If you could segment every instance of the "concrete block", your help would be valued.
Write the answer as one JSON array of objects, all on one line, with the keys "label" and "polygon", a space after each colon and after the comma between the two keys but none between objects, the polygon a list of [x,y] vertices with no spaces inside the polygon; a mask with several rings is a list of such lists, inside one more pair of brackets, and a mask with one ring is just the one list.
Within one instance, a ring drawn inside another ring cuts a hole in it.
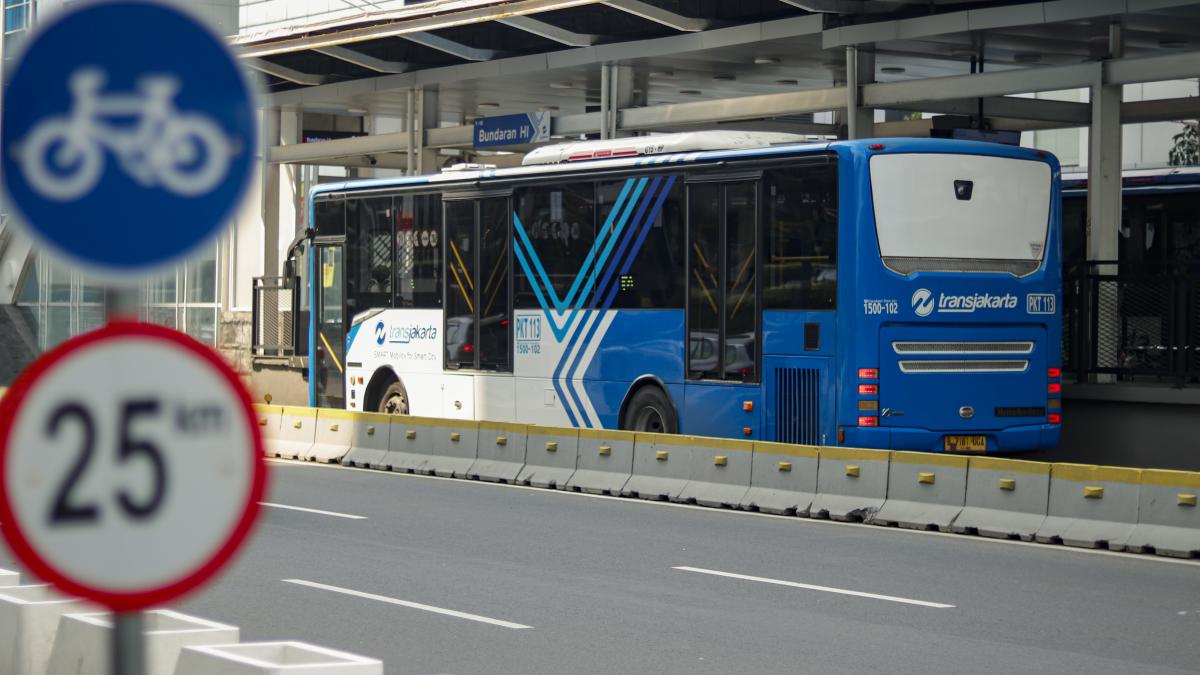
[{"label": "concrete block", "polygon": [[268,444],[268,454],[278,457],[293,459],[301,459],[308,456],[314,442],[316,433],[317,409],[308,407],[292,406],[283,406],[281,422],[278,439],[272,444]]},{"label": "concrete block", "polygon": [[379,468],[401,472],[431,475],[464,477],[476,458],[476,447],[478,435],[477,424],[473,422],[409,416],[395,416],[389,435],[389,451],[380,462]]},{"label": "concrete block", "polygon": [[579,432],[575,429],[562,429],[529,425],[527,432],[525,465],[517,479],[518,483],[539,487],[565,489],[568,482],[576,470],[579,446]]},{"label": "concrete block", "polygon": [[631,477],[636,434],[626,431],[603,429],[580,429],[576,471],[567,482],[567,489],[586,493],[615,495],[620,494]]},{"label": "concrete block", "polygon": [[[240,632],[236,626],[217,623],[171,611],[161,609],[144,612],[145,675],[172,675],[175,671],[180,652],[186,646],[230,644],[238,642]],[[88,675],[107,672],[111,662],[112,619],[109,613],[92,613],[88,614],[70,614],[63,616],[49,661],[47,675]]]},{"label": "concrete block", "polygon": [[5,569],[0,569],[0,588],[11,587],[21,585],[21,575],[19,572]]},{"label": "concrete block", "polygon": [[750,441],[732,439],[696,438],[690,449],[689,480],[677,498],[681,501],[713,507],[738,508],[750,487],[754,443]]},{"label": "concrete block", "polygon": [[1018,538],[1024,541],[1031,541],[1045,520],[1048,510],[1051,464],[1047,463],[989,457],[971,457],[969,461],[965,506],[950,528],[952,532],[974,534],[995,538]]},{"label": "concrete block", "polygon": [[82,602],[59,595],[48,585],[27,585],[0,588],[0,675],[43,675],[46,670],[61,618],[65,614],[84,612],[92,608]]},{"label": "concrete block", "polygon": [[378,413],[357,413],[357,421],[352,428],[349,450],[341,460],[342,465],[366,468],[379,468],[389,450],[390,434],[394,416]]},{"label": "concrete block", "polygon": [[464,478],[476,459],[480,434],[478,422],[463,420],[444,420],[439,423],[435,437],[435,460],[431,463],[434,474],[439,476]]},{"label": "concrete block", "polygon": [[758,441],[754,445],[750,487],[742,499],[741,508],[776,514],[807,517],[817,489],[817,479],[819,451],[817,447]]},{"label": "concrete block", "polygon": [[254,407],[258,426],[263,439],[265,453],[269,456],[274,454],[274,449],[280,438],[280,431],[282,423],[283,406],[275,406],[256,404]]},{"label": "concrete block", "polygon": [[477,459],[468,470],[467,474],[469,478],[492,482],[515,483],[525,463],[527,429],[528,425],[502,422],[479,422]]},{"label": "concrete block", "polygon": [[644,499],[677,501],[690,477],[691,448],[700,437],[637,432],[635,436],[632,471],[632,475],[622,490],[622,496],[630,496]]},{"label": "concrete block", "polygon": [[360,422],[362,413],[336,409],[321,408],[317,410],[314,439],[307,454],[301,456],[305,459],[324,463],[338,463],[349,451],[356,427]]},{"label": "concrete block", "polygon": [[965,504],[968,458],[964,456],[921,452],[891,452],[886,499],[883,506],[867,521],[874,524],[895,525],[909,529],[949,531],[950,526]]},{"label": "concrete block", "polygon": [[818,466],[817,493],[810,508],[810,516],[841,521],[868,521],[883,505],[887,496],[889,465],[889,455],[888,451],[835,447],[821,448]]},{"label": "concrete block", "polygon": [[189,647],[182,649],[175,675],[286,675],[290,673],[299,673],[327,675],[383,675],[383,664],[379,660],[298,642],[264,642],[230,645]]},{"label": "concrete block", "polygon": [[1140,469],[1057,463],[1051,466],[1048,516],[1035,534],[1035,540],[1045,543],[1062,543],[1073,546],[1124,550],[1137,522],[1138,512]]},{"label": "concrete block", "polygon": [[1137,522],[1126,544],[1127,549],[1141,552],[1152,550],[1159,555],[1187,558],[1200,556],[1200,473],[1149,469],[1141,471]]}]

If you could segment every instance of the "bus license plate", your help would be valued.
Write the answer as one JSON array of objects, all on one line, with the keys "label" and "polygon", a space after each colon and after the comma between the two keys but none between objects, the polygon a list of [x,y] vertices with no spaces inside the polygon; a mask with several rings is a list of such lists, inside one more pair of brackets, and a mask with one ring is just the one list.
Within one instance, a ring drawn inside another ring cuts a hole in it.
[{"label": "bus license plate", "polygon": [[946,436],[944,439],[944,450],[952,452],[982,452],[986,451],[986,436]]}]

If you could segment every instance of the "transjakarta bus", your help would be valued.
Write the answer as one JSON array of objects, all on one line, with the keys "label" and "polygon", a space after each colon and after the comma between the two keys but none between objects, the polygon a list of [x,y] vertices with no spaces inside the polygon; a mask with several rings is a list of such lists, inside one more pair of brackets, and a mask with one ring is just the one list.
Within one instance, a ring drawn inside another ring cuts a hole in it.
[{"label": "transjakarta bus", "polygon": [[746,438],[798,443],[938,451],[1013,451],[1055,447],[1060,434],[1061,298],[1059,165],[1045,152],[965,141],[912,139],[801,143],[769,134],[711,132],[574,143],[536,150],[514,169],[467,166],[429,176],[352,181],[318,186],[310,196],[310,221],[315,227],[308,271],[312,296],[310,394],[314,405],[427,416]]}]

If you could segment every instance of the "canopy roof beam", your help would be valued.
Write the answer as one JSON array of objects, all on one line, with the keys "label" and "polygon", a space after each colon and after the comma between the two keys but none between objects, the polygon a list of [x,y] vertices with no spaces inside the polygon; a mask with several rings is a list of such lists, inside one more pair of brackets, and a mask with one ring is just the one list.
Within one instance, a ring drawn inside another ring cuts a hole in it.
[{"label": "canopy roof beam", "polygon": [[572,47],[587,47],[596,44],[600,37],[596,35],[577,33],[528,16],[512,16],[496,20],[498,22],[553,41]]},{"label": "canopy roof beam", "polygon": [[255,70],[293,83],[305,86],[314,86],[322,84],[326,81],[325,77],[316,74],[306,73],[259,58],[245,59],[246,65]]},{"label": "canopy roof beam", "polygon": [[694,32],[703,31],[712,24],[709,20],[687,17],[639,0],[604,0],[603,4],[683,32]]},{"label": "canopy roof beam", "polygon": [[317,48],[313,50],[324,55],[359,66],[366,69],[381,73],[390,74],[403,73],[410,69],[410,65],[406,62],[390,61],[371,56],[362,52],[344,47],[335,46]]},{"label": "canopy roof beam", "polygon": [[497,50],[474,48],[429,32],[404,33],[398,37],[435,50],[443,52],[468,61],[490,61],[499,54]]}]

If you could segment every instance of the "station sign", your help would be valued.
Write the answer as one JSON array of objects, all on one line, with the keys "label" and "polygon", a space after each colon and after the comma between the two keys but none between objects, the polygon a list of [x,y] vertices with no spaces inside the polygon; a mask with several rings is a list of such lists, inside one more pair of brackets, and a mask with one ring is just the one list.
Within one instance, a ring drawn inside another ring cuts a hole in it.
[{"label": "station sign", "polygon": [[158,326],[131,322],[113,324],[69,340],[43,355],[21,374],[0,402],[0,528],[12,551],[33,573],[67,593],[90,600],[121,613],[164,604],[200,586],[224,566],[247,537],[258,515],[266,478],[261,436],[248,394],[240,380],[216,352],[181,333]]},{"label": "station sign", "polygon": [[541,143],[549,140],[551,131],[551,117],[549,111],[479,118],[474,121],[473,136],[473,147],[479,148],[497,147]]},{"label": "station sign", "polygon": [[149,0],[109,0],[68,7],[37,27],[19,55],[5,93],[7,103],[0,114],[0,184],[16,219],[41,247],[96,276],[129,278],[163,269],[210,241],[229,220],[248,189],[257,151],[257,120],[253,96],[242,68],[221,37],[177,6]]}]

